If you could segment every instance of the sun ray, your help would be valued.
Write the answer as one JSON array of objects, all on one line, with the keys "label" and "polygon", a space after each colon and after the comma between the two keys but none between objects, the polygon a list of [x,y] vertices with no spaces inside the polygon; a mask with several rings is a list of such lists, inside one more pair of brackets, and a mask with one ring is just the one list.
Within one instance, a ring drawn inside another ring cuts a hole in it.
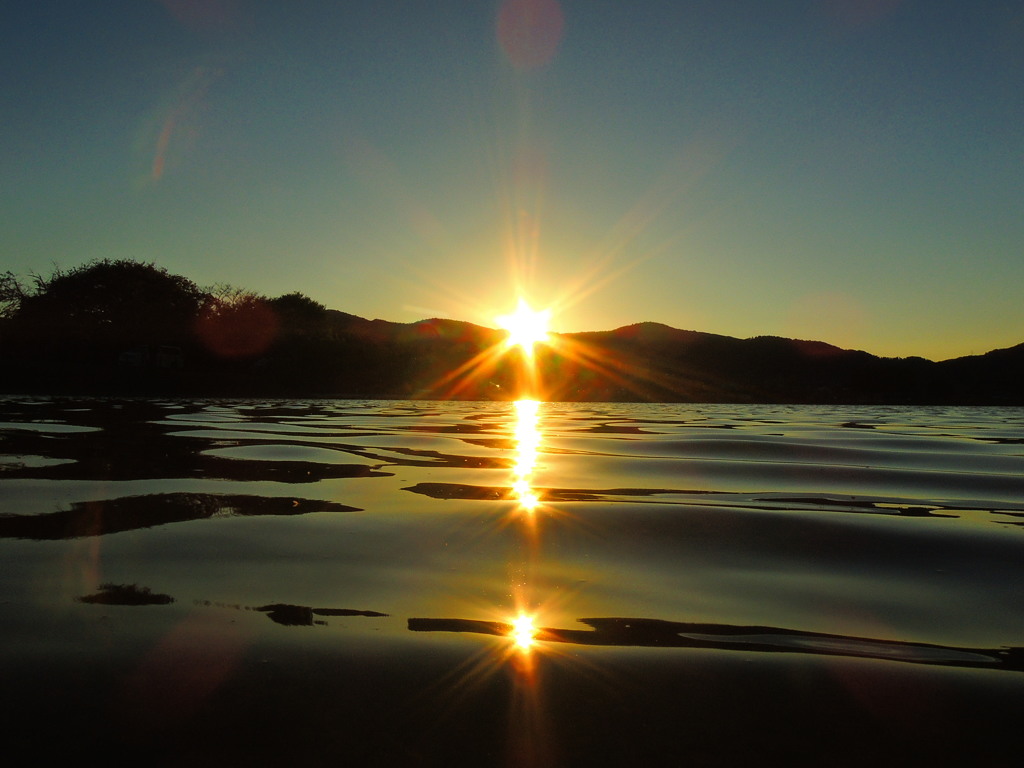
[{"label": "sun ray", "polygon": [[503,353],[500,345],[494,345],[482,351],[455,369],[446,373],[443,377],[427,386],[425,390],[442,399],[455,398],[463,392],[471,385],[494,370]]},{"label": "sun ray", "polygon": [[557,336],[551,341],[551,348],[557,354],[586,370],[592,371],[609,383],[643,399],[656,400],[667,391],[671,391],[674,386],[664,375],[649,369],[638,369],[625,360],[620,361],[616,365],[616,360],[610,357],[606,351],[595,348],[583,341]]}]

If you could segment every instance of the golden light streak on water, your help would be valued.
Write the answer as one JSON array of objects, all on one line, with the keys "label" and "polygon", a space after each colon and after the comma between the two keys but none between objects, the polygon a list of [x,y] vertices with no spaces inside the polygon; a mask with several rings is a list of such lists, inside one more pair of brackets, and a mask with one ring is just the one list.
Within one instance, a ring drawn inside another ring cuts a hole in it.
[{"label": "golden light streak on water", "polygon": [[512,492],[523,510],[532,514],[540,504],[539,498],[533,489],[531,479],[537,464],[542,437],[539,427],[540,402],[534,400],[524,399],[514,402],[517,418],[514,430],[515,444],[515,463],[512,469]]}]

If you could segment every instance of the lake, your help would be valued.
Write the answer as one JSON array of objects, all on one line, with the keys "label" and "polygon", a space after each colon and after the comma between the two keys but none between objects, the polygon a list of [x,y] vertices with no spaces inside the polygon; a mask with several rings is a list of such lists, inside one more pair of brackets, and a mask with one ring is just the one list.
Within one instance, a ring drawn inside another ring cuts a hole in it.
[{"label": "lake", "polygon": [[0,663],[6,743],[73,755],[99,750],[113,762],[159,764],[552,765],[709,765],[1012,764],[1024,707],[1024,409],[377,401],[125,400],[7,397],[0,400]]}]

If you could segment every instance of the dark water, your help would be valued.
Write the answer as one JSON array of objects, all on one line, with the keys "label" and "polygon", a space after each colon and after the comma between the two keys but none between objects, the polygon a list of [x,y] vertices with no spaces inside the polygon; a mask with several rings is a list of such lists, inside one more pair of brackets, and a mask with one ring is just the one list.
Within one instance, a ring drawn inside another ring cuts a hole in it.
[{"label": "dark water", "polygon": [[[449,765],[721,765],[763,763],[853,765],[871,761],[935,764],[1016,764],[1024,691],[1024,417],[1022,409],[542,404],[535,411],[512,404],[342,401],[160,402],[8,398],[0,402],[0,616],[7,742],[52,740],[70,750],[103,749],[111,758],[169,764],[267,763]],[[517,616],[530,615],[537,630],[525,648],[510,635]]]}]

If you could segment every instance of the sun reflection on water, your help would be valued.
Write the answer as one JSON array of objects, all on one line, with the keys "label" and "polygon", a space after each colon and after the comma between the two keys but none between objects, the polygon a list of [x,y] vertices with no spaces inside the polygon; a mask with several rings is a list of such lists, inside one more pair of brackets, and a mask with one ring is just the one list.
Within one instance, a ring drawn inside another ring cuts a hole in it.
[{"label": "sun reflection on water", "polygon": [[542,436],[539,426],[540,403],[534,400],[525,399],[514,402],[517,420],[514,428],[515,446],[515,455],[511,483],[512,492],[522,510],[530,513],[534,512],[540,504],[539,498],[532,486],[532,476],[537,465]]}]

